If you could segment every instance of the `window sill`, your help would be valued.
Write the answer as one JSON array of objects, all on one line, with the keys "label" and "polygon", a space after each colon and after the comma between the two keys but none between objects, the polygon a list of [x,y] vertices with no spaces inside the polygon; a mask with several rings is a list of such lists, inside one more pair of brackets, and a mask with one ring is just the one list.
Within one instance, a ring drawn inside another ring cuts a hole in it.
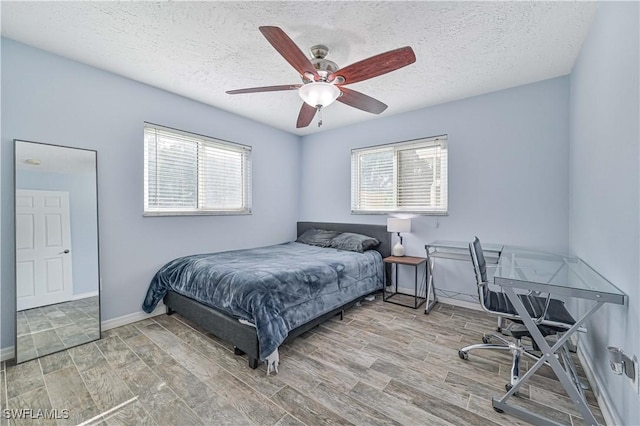
[{"label": "window sill", "polygon": [[405,210],[399,211],[353,211],[352,209],[351,214],[354,215],[403,215],[405,214],[409,215],[428,216],[448,216],[448,212],[436,212],[414,211],[403,211]]},{"label": "window sill", "polygon": [[252,211],[250,210],[248,211],[198,211],[178,212],[174,211],[168,212],[144,212],[142,217],[177,216],[235,216],[252,215]]}]

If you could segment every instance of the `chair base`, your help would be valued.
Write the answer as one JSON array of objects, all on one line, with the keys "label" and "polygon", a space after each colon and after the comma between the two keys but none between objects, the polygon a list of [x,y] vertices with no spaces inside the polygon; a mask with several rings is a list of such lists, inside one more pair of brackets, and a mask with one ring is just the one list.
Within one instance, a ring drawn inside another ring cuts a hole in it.
[{"label": "chair base", "polygon": [[[528,352],[527,347],[523,346],[520,338],[517,338],[514,342],[504,339],[501,335],[492,334],[490,335],[484,335],[482,339],[483,343],[481,344],[477,344],[469,345],[460,349],[458,352],[459,357],[464,360],[468,360],[468,352],[476,350],[499,350],[510,351],[512,354],[512,363],[510,383],[505,384],[505,388],[508,392],[520,379],[520,359],[523,354],[537,361],[540,358],[533,354]],[[501,342],[498,344],[491,343],[491,339],[496,339]]]}]

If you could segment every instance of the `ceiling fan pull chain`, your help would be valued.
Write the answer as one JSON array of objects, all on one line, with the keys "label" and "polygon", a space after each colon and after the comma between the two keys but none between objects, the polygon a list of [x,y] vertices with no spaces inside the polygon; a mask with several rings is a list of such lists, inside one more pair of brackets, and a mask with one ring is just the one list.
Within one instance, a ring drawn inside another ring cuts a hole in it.
[{"label": "ceiling fan pull chain", "polygon": [[323,106],[319,105],[317,107],[319,115],[318,127],[321,127],[323,123],[322,118],[322,107]]}]

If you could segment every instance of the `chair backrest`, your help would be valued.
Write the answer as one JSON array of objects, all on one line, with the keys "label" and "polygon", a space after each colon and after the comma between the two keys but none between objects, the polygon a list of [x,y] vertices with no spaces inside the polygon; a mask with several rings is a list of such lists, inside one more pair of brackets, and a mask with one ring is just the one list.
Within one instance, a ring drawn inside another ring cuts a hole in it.
[{"label": "chair backrest", "polygon": [[[487,266],[480,241],[476,236],[473,241],[469,245],[469,249],[477,281],[479,301],[483,310],[501,317],[516,321],[520,321],[520,317],[504,293],[490,290],[487,275]],[[546,299],[538,296],[521,295],[521,300],[531,315],[535,318],[545,318],[539,322],[539,326],[547,326],[556,331],[565,331],[571,327],[575,322],[568,311],[564,308],[564,303],[556,300],[550,309],[551,300],[550,295]],[[550,311],[550,316],[546,315]]]},{"label": "chair backrest", "polygon": [[479,238],[475,237],[473,242],[469,243],[469,249],[478,286],[478,294],[481,305],[486,308],[486,302],[488,297],[489,289],[487,275],[486,261],[484,257],[482,248]]},{"label": "chair backrest", "polygon": [[479,238],[475,237],[473,242],[469,244],[469,248],[476,277],[478,284],[485,283],[487,282],[486,261],[484,257],[483,251]]}]

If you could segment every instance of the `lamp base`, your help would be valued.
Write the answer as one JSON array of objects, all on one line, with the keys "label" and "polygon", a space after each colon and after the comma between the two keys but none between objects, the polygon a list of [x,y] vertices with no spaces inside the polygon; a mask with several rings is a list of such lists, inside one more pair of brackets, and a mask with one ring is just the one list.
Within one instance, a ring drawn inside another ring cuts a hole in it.
[{"label": "lamp base", "polygon": [[392,255],[398,257],[406,256],[405,255],[405,249],[399,241],[392,249]]}]

